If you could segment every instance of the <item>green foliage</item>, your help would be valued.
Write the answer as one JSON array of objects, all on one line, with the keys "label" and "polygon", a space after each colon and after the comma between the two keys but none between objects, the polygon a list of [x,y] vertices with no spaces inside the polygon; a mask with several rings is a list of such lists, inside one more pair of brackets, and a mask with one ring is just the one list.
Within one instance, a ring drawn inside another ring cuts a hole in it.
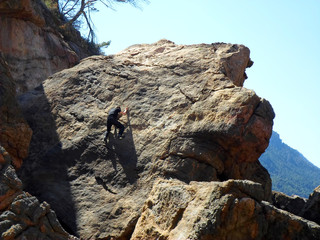
[{"label": "green foliage", "polygon": [[51,13],[49,16],[47,12],[46,15],[46,21],[48,25],[54,28],[58,27],[56,26],[61,26],[63,23],[62,19],[62,15],[60,13],[58,6],[58,0],[39,0],[37,1],[42,1],[46,6],[50,12]]},{"label": "green foliage", "polygon": [[43,0],[44,4],[50,9],[58,8],[57,7],[57,2],[52,0]]},{"label": "green foliage", "polygon": [[311,163],[300,153],[296,150],[291,148],[287,145],[282,142],[280,138],[278,133],[273,132],[268,149],[266,151],[259,159],[262,165],[267,169],[271,176],[273,188],[273,190],[279,191],[284,193],[288,195],[298,195],[304,197],[308,197],[313,191],[316,187],[320,185],[320,169]]},{"label": "green foliage", "polygon": [[109,42],[103,42],[99,44],[96,45],[101,48],[104,47],[108,47],[111,43],[111,41],[107,41]]},{"label": "green foliage", "polygon": [[[61,13],[59,8],[59,4],[66,0],[39,0],[43,2],[51,13],[51,15],[46,19],[50,20],[47,23],[62,34],[67,42],[71,42],[75,43],[83,50],[90,55],[103,54],[101,50],[102,47],[107,47],[108,44],[96,44],[94,40],[86,37],[82,36],[78,28],[75,27],[76,24],[66,24],[68,21],[65,16]],[[76,0],[75,3],[81,1]],[[92,1],[88,0],[86,1]]]},{"label": "green foliage", "polygon": [[103,53],[102,49],[104,48],[108,48],[110,46],[111,42],[111,40],[107,41],[109,42],[104,42],[97,44],[95,44],[96,48],[98,48],[100,52],[100,54],[104,54]]}]

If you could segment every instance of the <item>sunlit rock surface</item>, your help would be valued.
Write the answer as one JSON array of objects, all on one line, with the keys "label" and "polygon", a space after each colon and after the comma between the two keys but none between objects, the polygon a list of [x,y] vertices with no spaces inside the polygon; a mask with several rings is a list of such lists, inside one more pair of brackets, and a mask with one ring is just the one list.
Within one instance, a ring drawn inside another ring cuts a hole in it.
[{"label": "sunlit rock surface", "polygon": [[193,182],[187,184],[177,180],[161,180],[156,182],[146,202],[131,239],[170,239],[174,240],[181,239],[241,239],[245,240],[268,239],[318,239],[320,236],[320,226],[316,224],[273,207],[270,203],[263,201],[263,190],[261,185],[247,180],[230,180],[223,182]]}]

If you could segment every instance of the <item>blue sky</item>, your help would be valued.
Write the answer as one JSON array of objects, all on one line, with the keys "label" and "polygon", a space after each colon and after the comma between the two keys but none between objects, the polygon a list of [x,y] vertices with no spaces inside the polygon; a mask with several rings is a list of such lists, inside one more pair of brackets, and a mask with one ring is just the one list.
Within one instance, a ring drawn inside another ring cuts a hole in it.
[{"label": "blue sky", "polygon": [[173,41],[177,44],[186,44],[224,42],[229,43],[242,44],[250,48],[251,57],[255,64],[247,71],[248,78],[245,83],[245,87],[254,90],[260,96],[270,101],[276,114],[274,122],[274,130],[278,132],[283,142],[302,153],[307,159],[320,168],[320,158],[318,154],[320,146],[320,84],[319,80],[320,62],[320,0],[271,0],[267,1],[255,0],[226,0],[222,1],[214,0],[149,0],[148,4],[141,3],[142,10],[135,8],[128,4],[113,4],[115,11],[101,6],[99,12],[93,15],[97,36],[99,42],[111,40],[111,46],[105,50],[106,55],[116,53],[134,44],[141,43],[152,43],[164,38]]}]

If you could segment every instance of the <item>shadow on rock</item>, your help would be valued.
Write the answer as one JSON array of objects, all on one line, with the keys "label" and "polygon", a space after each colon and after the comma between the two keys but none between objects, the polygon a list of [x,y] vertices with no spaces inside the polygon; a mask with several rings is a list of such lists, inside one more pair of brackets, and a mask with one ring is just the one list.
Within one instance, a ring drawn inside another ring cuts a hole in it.
[{"label": "shadow on rock", "polygon": [[47,99],[42,86],[34,90],[23,95],[19,99],[20,105],[27,121],[33,131],[32,139],[30,144],[29,155],[25,160],[19,174],[23,181],[25,190],[37,197],[42,201],[48,202],[56,213],[63,227],[70,233],[78,236],[76,223],[77,221],[75,208],[71,191],[71,187],[68,178],[67,162],[61,157],[62,151],[62,145],[57,134],[55,121],[50,111],[51,107]]},{"label": "shadow on rock", "polygon": [[[115,172],[123,171],[129,184],[133,184],[137,180],[138,176],[136,171],[137,161],[137,156],[133,137],[132,133],[132,129],[130,123],[130,112],[127,115],[127,125],[124,134],[125,137],[123,139],[119,139],[117,133],[117,129],[114,130],[114,134],[109,135],[107,143],[105,143],[108,150],[109,158],[112,161]],[[117,164],[115,161],[116,159],[121,166],[122,170],[117,168]]]}]

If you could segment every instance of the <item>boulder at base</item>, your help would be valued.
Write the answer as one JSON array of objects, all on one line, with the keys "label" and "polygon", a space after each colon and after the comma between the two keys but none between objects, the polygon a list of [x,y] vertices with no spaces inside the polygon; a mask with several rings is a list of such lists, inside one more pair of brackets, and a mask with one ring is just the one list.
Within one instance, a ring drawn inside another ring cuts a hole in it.
[{"label": "boulder at base", "polygon": [[170,240],[187,239],[219,239],[246,240],[269,239],[319,239],[320,235],[320,226],[314,223],[295,216],[272,206],[268,202],[262,201],[263,197],[263,189],[260,184],[245,180],[230,180],[223,182],[192,182],[188,185],[177,180],[159,180],[155,184],[144,206],[142,214],[139,219],[131,239],[166,239]]},{"label": "boulder at base", "polygon": [[51,209],[49,204],[45,202],[40,203],[37,198],[22,190],[22,182],[17,176],[12,164],[12,160],[8,152],[0,145],[0,239],[8,240],[21,239],[32,240],[32,239],[55,240],[66,240],[74,238],[64,230],[57,219],[55,212]]}]

